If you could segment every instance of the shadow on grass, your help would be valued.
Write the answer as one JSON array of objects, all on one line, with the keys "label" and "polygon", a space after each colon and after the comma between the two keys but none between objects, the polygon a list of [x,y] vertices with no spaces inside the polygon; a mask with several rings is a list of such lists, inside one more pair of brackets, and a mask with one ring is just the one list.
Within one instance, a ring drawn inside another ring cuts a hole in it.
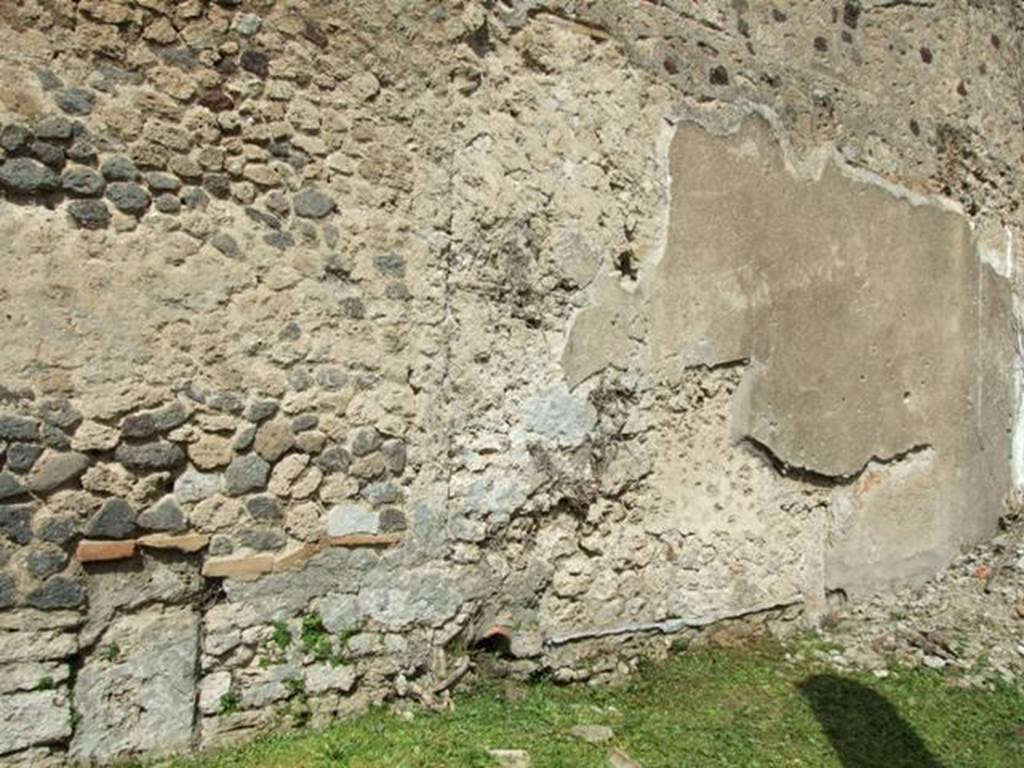
[{"label": "shadow on grass", "polygon": [[918,735],[885,698],[864,685],[834,675],[815,675],[804,680],[796,687],[809,704],[845,768],[942,768],[941,762],[930,753]]}]

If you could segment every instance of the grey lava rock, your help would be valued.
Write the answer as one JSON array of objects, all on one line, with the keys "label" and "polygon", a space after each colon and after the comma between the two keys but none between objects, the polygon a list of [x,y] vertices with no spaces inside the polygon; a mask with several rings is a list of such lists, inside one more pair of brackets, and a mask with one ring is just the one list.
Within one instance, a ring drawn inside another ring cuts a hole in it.
[{"label": "grey lava rock", "polygon": [[363,427],[354,431],[352,442],[352,453],[358,457],[366,455],[375,451],[381,446],[381,437],[377,430],[372,427]]},{"label": "grey lava rock", "polygon": [[309,187],[302,190],[293,197],[293,207],[296,215],[308,218],[324,218],[335,210],[336,204],[331,198],[316,188]]},{"label": "grey lava rock", "polygon": [[127,501],[118,498],[114,498],[106,501],[94,515],[86,527],[85,532],[87,536],[99,538],[121,539],[132,536],[137,530],[136,513]]},{"label": "grey lava rock", "polygon": [[0,535],[19,545],[26,545],[32,540],[32,533],[30,525],[32,516],[35,508],[33,504],[12,504],[10,505],[0,505]]},{"label": "grey lava rock", "polygon": [[7,470],[0,472],[0,500],[8,499],[14,497],[24,494],[26,490],[19,478]]},{"label": "grey lava rock", "polygon": [[74,430],[83,420],[82,414],[76,410],[68,399],[59,397],[49,399],[39,404],[39,412],[44,421],[63,430]]},{"label": "grey lava rock", "polygon": [[182,207],[181,201],[174,195],[169,193],[164,193],[156,196],[153,201],[154,208],[161,213],[173,215],[179,213]]},{"label": "grey lava rock", "polygon": [[0,147],[8,152],[15,152],[27,145],[33,136],[32,132],[25,126],[20,124],[13,123],[4,126],[0,131]]},{"label": "grey lava rock", "polygon": [[184,452],[177,444],[161,441],[139,444],[133,444],[123,443],[116,448],[115,459],[129,468],[158,470],[175,468],[184,462],[185,458]]},{"label": "grey lava rock", "polygon": [[61,571],[67,563],[68,557],[64,551],[51,545],[40,549],[30,552],[26,559],[26,567],[30,574],[39,579],[44,579]]},{"label": "grey lava rock", "polygon": [[52,140],[54,139],[61,140],[71,139],[73,132],[73,126],[70,120],[60,115],[51,115],[40,120],[36,125],[35,134],[37,138]]},{"label": "grey lava rock", "polygon": [[142,438],[151,437],[159,433],[167,432],[183,424],[188,419],[189,411],[179,400],[154,410],[141,412],[127,416],[122,421],[120,427],[123,436],[129,438]]},{"label": "grey lava rock", "polygon": [[145,181],[153,192],[177,192],[181,187],[181,183],[178,178],[170,174],[159,172],[150,172],[145,174]]},{"label": "grey lava rock", "polygon": [[9,469],[17,473],[24,473],[30,470],[43,451],[42,447],[36,444],[21,442],[15,442],[10,445],[7,450],[7,464]]},{"label": "grey lava rock", "polygon": [[134,182],[111,182],[107,188],[106,197],[122,212],[134,215],[140,215],[147,210],[151,202],[150,194],[146,189]]},{"label": "grey lava rock", "polygon": [[17,600],[17,593],[15,581],[12,576],[6,573],[0,573],[0,610],[6,609],[14,606]]},{"label": "grey lava rock", "polygon": [[151,530],[166,531],[179,531],[185,529],[185,516],[179,504],[173,495],[167,495],[139,515],[138,522],[140,527]]},{"label": "grey lava rock", "polygon": [[37,439],[39,434],[39,421],[33,418],[14,415],[0,415],[0,440],[22,440],[31,441]]},{"label": "grey lava rock", "polygon": [[49,167],[59,171],[65,165],[65,157],[63,149],[57,145],[41,141],[35,141],[29,144],[28,154]]},{"label": "grey lava rock", "polygon": [[103,177],[93,169],[83,166],[74,166],[65,170],[61,177],[61,185],[66,193],[88,197],[94,197],[102,194],[106,186]]},{"label": "grey lava rock", "polygon": [[228,467],[224,476],[224,483],[225,493],[235,496],[254,491],[259,491],[266,487],[270,466],[267,461],[255,454],[249,454],[235,458]]},{"label": "grey lava rock", "polygon": [[287,538],[281,531],[261,529],[250,529],[242,531],[238,538],[240,545],[258,551],[274,551],[283,548],[287,542]]},{"label": "grey lava rock", "polygon": [[81,585],[65,577],[59,576],[53,576],[46,581],[43,586],[33,591],[27,596],[26,601],[30,606],[43,610],[66,609],[78,608],[85,602],[85,592]]},{"label": "grey lava rock", "polygon": [[76,141],[69,147],[65,151],[67,158],[75,162],[86,164],[93,164],[97,161],[98,154],[94,145],[88,141],[83,140]]},{"label": "grey lava rock", "polygon": [[94,199],[74,200],[66,206],[68,214],[72,221],[80,228],[93,230],[106,228],[110,224],[111,216],[109,210],[103,201]]},{"label": "grey lava rock", "polygon": [[265,521],[277,521],[281,519],[281,510],[277,499],[270,494],[252,496],[248,498],[245,503],[246,510],[250,516],[256,520]]},{"label": "grey lava rock", "polygon": [[326,473],[341,472],[347,472],[351,464],[351,456],[345,449],[339,446],[332,446],[322,452],[314,461],[317,466]]},{"label": "grey lava rock", "polygon": [[71,517],[65,516],[55,516],[46,519],[41,522],[38,529],[39,538],[44,541],[59,545],[63,545],[70,541],[77,533],[77,527],[75,521]]},{"label": "grey lava rock", "polygon": [[211,237],[209,242],[215,248],[227,257],[236,259],[241,257],[241,251],[235,239],[226,233],[218,232]]},{"label": "grey lava rock", "polygon": [[130,158],[121,155],[114,155],[104,160],[100,167],[100,171],[105,179],[110,182],[121,182],[136,181],[139,177],[139,173],[135,165]]},{"label": "grey lava rock", "polygon": [[0,168],[0,185],[11,194],[26,195],[52,192],[58,189],[61,180],[56,172],[39,161],[30,158],[18,157],[6,161]]},{"label": "grey lava rock", "polygon": [[89,115],[95,107],[95,93],[88,89],[77,87],[59,89],[54,94],[54,101],[61,110],[69,114],[78,115]]}]

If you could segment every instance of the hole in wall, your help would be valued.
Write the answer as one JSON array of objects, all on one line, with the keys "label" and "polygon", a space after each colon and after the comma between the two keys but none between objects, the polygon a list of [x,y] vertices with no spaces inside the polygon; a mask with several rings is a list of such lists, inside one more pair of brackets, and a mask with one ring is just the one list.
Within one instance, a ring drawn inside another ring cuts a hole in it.
[{"label": "hole in wall", "polygon": [[621,252],[616,258],[615,267],[617,272],[623,277],[633,281],[637,280],[638,276],[638,269],[634,255],[632,251],[627,250]]}]

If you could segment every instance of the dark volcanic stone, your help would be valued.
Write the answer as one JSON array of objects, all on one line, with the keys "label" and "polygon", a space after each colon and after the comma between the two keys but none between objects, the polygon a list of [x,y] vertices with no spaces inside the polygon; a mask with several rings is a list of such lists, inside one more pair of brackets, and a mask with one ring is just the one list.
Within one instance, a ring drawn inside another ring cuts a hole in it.
[{"label": "dark volcanic stone", "polygon": [[8,468],[17,473],[24,473],[30,470],[43,451],[42,447],[34,443],[15,442],[10,445],[7,450],[7,462]]},{"label": "dark volcanic stone", "polygon": [[16,585],[12,576],[6,573],[0,573],[0,610],[12,607],[16,603],[17,597]]},{"label": "dark volcanic stone", "polygon": [[95,93],[85,88],[62,88],[54,93],[54,99],[58,107],[68,114],[81,115],[86,115],[91,113],[95,105]]},{"label": "dark volcanic stone", "polygon": [[144,213],[149,206],[151,201],[149,193],[139,184],[132,182],[113,182],[107,187],[106,196],[121,212],[137,215]]},{"label": "dark volcanic stone", "polygon": [[230,258],[240,258],[241,252],[237,242],[229,235],[219,231],[210,238],[210,244],[224,255]]},{"label": "dark volcanic stone", "polygon": [[328,196],[319,190],[310,187],[302,190],[293,197],[293,206],[296,215],[311,218],[323,218],[332,212],[335,208],[335,202]]},{"label": "dark volcanic stone", "polygon": [[254,454],[249,454],[235,458],[224,473],[225,493],[235,496],[265,488],[270,469],[270,465],[260,457]]},{"label": "dark volcanic stone", "polygon": [[34,159],[20,157],[7,160],[0,168],[0,185],[9,192],[22,195],[52,192],[59,188],[60,179],[57,174],[50,168]]},{"label": "dark volcanic stone", "polygon": [[215,88],[206,90],[202,93],[198,99],[198,103],[203,106],[212,111],[217,112],[229,110],[234,107],[234,101],[223,90]]},{"label": "dark volcanic stone", "polygon": [[85,602],[85,592],[81,585],[62,576],[53,576],[45,582],[43,586],[29,594],[26,601],[31,606],[43,610],[76,608]]},{"label": "dark volcanic stone", "polygon": [[75,522],[71,517],[63,516],[55,516],[43,520],[39,526],[38,533],[40,538],[44,541],[59,545],[63,545],[70,541],[77,533],[77,528]]},{"label": "dark volcanic stone", "polygon": [[30,574],[40,579],[44,579],[61,571],[67,562],[68,558],[65,552],[55,547],[50,546],[31,552],[26,559],[26,567]]},{"label": "dark volcanic stone", "polygon": [[8,471],[0,471],[0,500],[12,498],[22,495],[27,492],[22,483],[15,475]]},{"label": "dark volcanic stone", "polygon": [[64,171],[61,178],[61,186],[67,193],[89,197],[94,197],[102,194],[106,185],[101,175],[92,169],[84,166],[73,166]]},{"label": "dark volcanic stone", "polygon": [[130,504],[122,499],[114,498],[106,501],[103,505],[94,515],[86,527],[86,535],[91,537],[119,539],[132,536],[137,531],[136,515]]},{"label": "dark volcanic stone", "polygon": [[46,165],[59,171],[65,165],[65,158],[63,149],[57,145],[41,141],[32,141],[28,148],[28,154]]},{"label": "dark volcanic stone", "polygon": [[100,169],[102,174],[107,181],[135,181],[139,178],[139,173],[135,165],[131,159],[122,155],[113,155],[102,162]]},{"label": "dark volcanic stone", "polygon": [[261,78],[266,78],[269,74],[269,57],[264,53],[258,51],[248,50],[241,55],[240,64],[242,68],[256,75]]},{"label": "dark volcanic stone", "polygon": [[44,421],[64,430],[73,430],[83,421],[81,413],[77,411],[68,399],[59,397],[44,400],[39,406],[39,412]]},{"label": "dark volcanic stone", "polygon": [[278,409],[278,405],[276,401],[270,400],[261,400],[251,403],[247,411],[246,416],[250,421],[259,422],[268,419],[277,413]]},{"label": "dark volcanic stone", "polygon": [[183,188],[180,197],[181,201],[188,207],[192,209],[205,209],[209,202],[209,196],[199,187],[189,185]]},{"label": "dark volcanic stone", "polygon": [[249,218],[256,222],[267,226],[278,231],[281,227],[281,222],[277,217],[250,206],[245,208],[244,211]]},{"label": "dark volcanic stone", "polygon": [[13,504],[11,505],[0,505],[0,536],[3,536],[17,544],[22,545],[28,544],[32,538],[30,523],[35,508],[33,504]]},{"label": "dark volcanic stone", "polygon": [[168,494],[138,516],[138,525],[146,529],[164,531],[179,531],[185,528],[185,518],[183,512],[176,499]]},{"label": "dark volcanic stone", "polygon": [[278,501],[273,495],[256,495],[248,498],[245,503],[245,507],[249,515],[257,520],[264,521],[278,521],[281,517],[281,513]]},{"label": "dark volcanic stone", "polygon": [[9,152],[15,152],[27,145],[32,138],[32,133],[26,126],[19,124],[7,124],[0,131],[0,147]]},{"label": "dark volcanic stone", "polygon": [[395,508],[385,508],[380,515],[380,530],[384,533],[404,531],[407,527],[406,517],[403,512]]},{"label": "dark volcanic stone", "polygon": [[0,440],[35,440],[39,435],[39,422],[35,419],[30,418],[26,416],[0,416]]},{"label": "dark volcanic stone", "polygon": [[214,198],[223,199],[230,197],[231,192],[230,181],[229,177],[225,174],[219,173],[208,173],[203,175],[203,186]]},{"label": "dark volcanic stone", "polygon": [[97,157],[97,151],[94,145],[87,141],[75,141],[65,152],[67,158],[75,162],[89,164],[95,164]]},{"label": "dark volcanic stone", "polygon": [[53,115],[44,118],[37,123],[35,131],[36,137],[42,139],[54,139],[65,140],[72,137],[73,129],[72,123],[65,117],[58,115]]},{"label": "dark volcanic stone", "polygon": [[156,196],[153,201],[154,208],[160,213],[169,214],[176,214],[180,212],[182,207],[181,201],[174,195],[168,193],[164,193]]},{"label": "dark volcanic stone", "polygon": [[348,452],[343,448],[339,446],[333,446],[323,451],[314,461],[317,466],[326,473],[339,472],[346,472],[351,464],[351,458]]},{"label": "dark volcanic stone", "polygon": [[268,245],[280,251],[284,251],[295,245],[295,240],[290,234],[282,232],[274,232],[264,236],[264,242]]},{"label": "dark volcanic stone", "polygon": [[287,542],[287,538],[281,531],[261,529],[249,529],[241,532],[238,538],[240,545],[250,548],[257,551],[273,551],[281,549]]},{"label": "dark volcanic stone", "polygon": [[182,449],[176,444],[160,441],[141,444],[131,444],[123,443],[118,446],[115,453],[116,460],[128,467],[139,469],[152,469],[156,470],[171,469],[183,463],[185,459],[185,455]]},{"label": "dark volcanic stone", "polygon": [[145,174],[145,181],[153,192],[177,192],[181,186],[180,180],[176,177],[170,174],[159,172],[150,172]]},{"label": "dark volcanic stone", "polygon": [[73,201],[68,206],[68,214],[77,226],[84,229],[101,229],[107,227],[110,222],[110,213],[105,203],[100,200],[86,199]]},{"label": "dark volcanic stone", "polygon": [[405,277],[405,262],[403,257],[399,254],[393,252],[377,255],[374,259],[374,263],[377,271],[384,275],[400,278]]}]

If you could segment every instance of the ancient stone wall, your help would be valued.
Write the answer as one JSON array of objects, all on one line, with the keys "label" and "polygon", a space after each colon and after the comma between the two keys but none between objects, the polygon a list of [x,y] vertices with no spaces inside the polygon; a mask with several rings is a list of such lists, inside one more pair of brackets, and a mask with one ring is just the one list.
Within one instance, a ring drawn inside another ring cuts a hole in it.
[{"label": "ancient stone wall", "polygon": [[934,574],[962,547],[990,535],[1024,475],[1024,429],[1015,429],[1020,370],[1015,315],[1024,130],[1024,12],[1015,0],[585,0],[251,0],[30,0],[0,3],[0,493],[0,763],[97,762],[218,745],[267,727],[326,722],[385,699],[442,702],[470,669],[473,649],[497,651],[506,672],[572,681],[618,674],[669,640],[736,616],[783,622],[821,617],[830,595],[858,595]]}]

